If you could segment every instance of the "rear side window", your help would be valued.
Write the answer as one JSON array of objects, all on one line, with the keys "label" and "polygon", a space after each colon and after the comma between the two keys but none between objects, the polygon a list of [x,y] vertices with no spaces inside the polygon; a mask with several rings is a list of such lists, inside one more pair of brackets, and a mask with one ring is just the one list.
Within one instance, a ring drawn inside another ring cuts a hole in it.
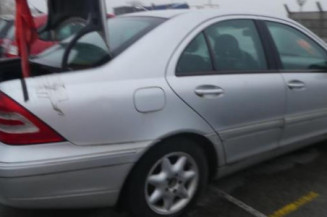
[{"label": "rear side window", "polygon": [[230,20],[226,21],[220,22],[208,28],[205,32],[209,39],[213,52],[214,58],[213,56],[215,66],[218,71],[250,71],[267,70],[267,63],[263,47],[255,25],[254,21],[250,20]]},{"label": "rear side window", "polygon": [[264,70],[268,69],[266,58],[259,34],[253,20],[230,20],[226,21],[220,22],[211,26],[195,38],[185,50],[179,59],[176,75],[194,75],[209,74],[213,74],[212,71],[221,72],[247,72]]},{"label": "rear side window", "polygon": [[213,67],[212,64],[208,47],[203,33],[202,33],[196,37],[188,46],[183,53],[180,58],[177,67],[177,74],[181,76],[186,75],[195,74],[193,73],[199,74],[207,72],[213,71]]},{"label": "rear side window", "polygon": [[279,53],[280,58],[282,63],[283,69],[290,70],[299,70],[322,69],[327,69],[327,52],[315,42],[303,33],[292,27],[283,24],[272,22],[266,22],[275,44]]}]

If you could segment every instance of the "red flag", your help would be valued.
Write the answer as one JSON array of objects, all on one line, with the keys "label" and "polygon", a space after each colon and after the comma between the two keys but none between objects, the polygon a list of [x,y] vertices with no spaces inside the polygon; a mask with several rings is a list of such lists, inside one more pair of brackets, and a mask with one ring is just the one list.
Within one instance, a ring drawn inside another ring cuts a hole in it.
[{"label": "red flag", "polygon": [[29,77],[30,75],[29,57],[29,53],[31,45],[36,38],[38,37],[36,29],[34,22],[33,17],[29,8],[27,0],[16,0],[16,19],[15,23],[16,29],[16,39],[19,51],[19,54],[21,58],[22,70],[23,74],[23,78]]}]

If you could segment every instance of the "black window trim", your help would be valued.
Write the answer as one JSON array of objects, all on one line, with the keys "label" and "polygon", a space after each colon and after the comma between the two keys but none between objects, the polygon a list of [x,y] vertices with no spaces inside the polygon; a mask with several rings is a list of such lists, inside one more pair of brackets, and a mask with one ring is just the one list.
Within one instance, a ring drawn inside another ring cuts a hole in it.
[{"label": "black window trim", "polygon": [[271,35],[270,35],[266,25],[265,25],[264,21],[260,20],[255,20],[255,24],[257,28],[260,39],[263,46],[264,52],[266,56],[268,67],[269,71],[270,70],[278,71],[279,65],[282,62],[278,62],[281,60],[276,58],[276,55],[278,55],[276,47],[271,43],[273,40]]},{"label": "black window trim", "polygon": [[210,46],[210,41],[208,36],[205,30],[204,30],[200,33],[202,33],[205,39],[205,41],[207,48],[209,52],[210,60],[211,64],[211,68],[214,70],[211,72],[215,72],[217,71],[217,67],[214,59],[214,51],[211,45]]},{"label": "black window trim", "polygon": [[266,20],[258,20],[258,22],[262,23],[262,30],[266,32],[265,34],[269,43],[271,48],[271,52],[274,54],[276,63],[277,64],[276,73],[322,73],[322,72],[326,73],[327,69],[284,69],[279,52],[278,51],[275,41],[273,39],[271,32],[269,31],[267,23],[269,22],[287,26],[301,33],[309,38],[313,42],[318,46],[324,50],[327,55],[327,50],[322,46],[312,37],[305,32],[291,25],[284,23],[276,21]]},{"label": "black window trim", "polygon": [[[189,72],[186,74],[177,72],[177,65],[175,71],[175,76],[178,77],[202,76],[222,75],[249,74],[261,74],[278,73],[278,70],[276,62],[274,55],[270,55],[269,50],[270,42],[265,40],[263,40],[263,35],[260,34],[265,32],[265,31],[260,23],[260,20],[258,20],[251,18],[237,18],[233,19],[230,19],[222,21],[219,21],[211,25],[204,28],[195,38],[200,34],[204,34],[205,39],[209,52],[211,64],[214,70],[215,71],[197,72]],[[262,46],[265,58],[267,65],[267,69],[257,70],[239,70],[235,71],[231,70],[218,71],[215,65],[214,58],[213,49],[210,43],[206,33],[205,30],[211,26],[212,26],[225,21],[230,21],[232,20],[247,20],[252,21],[259,36],[260,41]],[[184,51],[183,51],[181,55],[183,55]],[[190,44],[193,41],[191,40]]]}]

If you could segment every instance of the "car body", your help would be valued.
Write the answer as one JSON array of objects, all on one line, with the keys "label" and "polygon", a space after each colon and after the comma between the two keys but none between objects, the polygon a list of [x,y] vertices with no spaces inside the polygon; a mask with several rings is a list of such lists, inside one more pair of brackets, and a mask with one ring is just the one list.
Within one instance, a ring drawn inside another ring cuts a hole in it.
[{"label": "car body", "polygon": [[[251,13],[215,10],[169,10],[165,11],[137,13],[111,19],[109,26],[112,36],[109,44],[113,52],[106,51],[106,46],[99,36],[96,44],[92,35],[88,35],[73,47],[65,65],[62,61],[65,52],[60,50],[66,42],[56,45],[44,53],[31,60],[34,71],[33,77],[25,79],[30,100],[24,101],[20,79],[8,78],[0,83],[3,105],[2,112],[12,112],[11,106],[20,114],[10,119],[4,114],[2,119],[23,122],[29,137],[20,138],[0,135],[0,202],[14,207],[33,208],[76,208],[116,206],[120,198],[127,195],[134,214],[141,216],[178,216],[192,203],[197,194],[194,189],[200,188],[206,182],[206,178],[219,178],[259,162],[325,139],[327,131],[327,48],[325,43],[311,32],[299,24],[286,18]],[[126,39],[120,48],[112,48],[122,39],[130,37],[122,22],[134,22],[149,23],[147,31],[137,30],[131,41]],[[192,180],[196,183],[188,193],[189,199],[175,188],[189,171],[193,172]],[[168,193],[162,193],[158,186],[161,203],[151,199],[158,190],[147,190],[148,184],[163,176]],[[169,174],[177,168],[176,164],[188,159],[189,168],[181,172],[182,178],[171,178]],[[0,119],[2,131],[11,132],[19,123],[6,122]],[[176,190],[178,199],[177,204],[169,204],[169,198]],[[48,133],[49,139],[33,133]],[[162,168],[160,174],[155,172],[159,164]],[[38,131],[34,131],[33,125],[40,126]],[[174,163],[170,156],[178,158]]]}]

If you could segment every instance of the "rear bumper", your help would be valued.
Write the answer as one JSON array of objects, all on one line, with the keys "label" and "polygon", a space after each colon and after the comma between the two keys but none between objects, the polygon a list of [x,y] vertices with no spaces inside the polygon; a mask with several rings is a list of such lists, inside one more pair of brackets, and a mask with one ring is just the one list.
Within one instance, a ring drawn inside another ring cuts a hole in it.
[{"label": "rear bumper", "polygon": [[[22,208],[88,208],[95,207],[114,206],[117,202],[120,192],[127,177],[134,164],[144,151],[151,143],[144,142],[138,143],[113,145],[90,147],[80,147],[68,143],[52,144],[44,146],[12,147],[0,144],[0,203],[13,207]],[[22,150],[26,150],[25,157],[22,156]],[[19,160],[21,155],[23,161]],[[59,151],[61,146],[62,151]]]}]

